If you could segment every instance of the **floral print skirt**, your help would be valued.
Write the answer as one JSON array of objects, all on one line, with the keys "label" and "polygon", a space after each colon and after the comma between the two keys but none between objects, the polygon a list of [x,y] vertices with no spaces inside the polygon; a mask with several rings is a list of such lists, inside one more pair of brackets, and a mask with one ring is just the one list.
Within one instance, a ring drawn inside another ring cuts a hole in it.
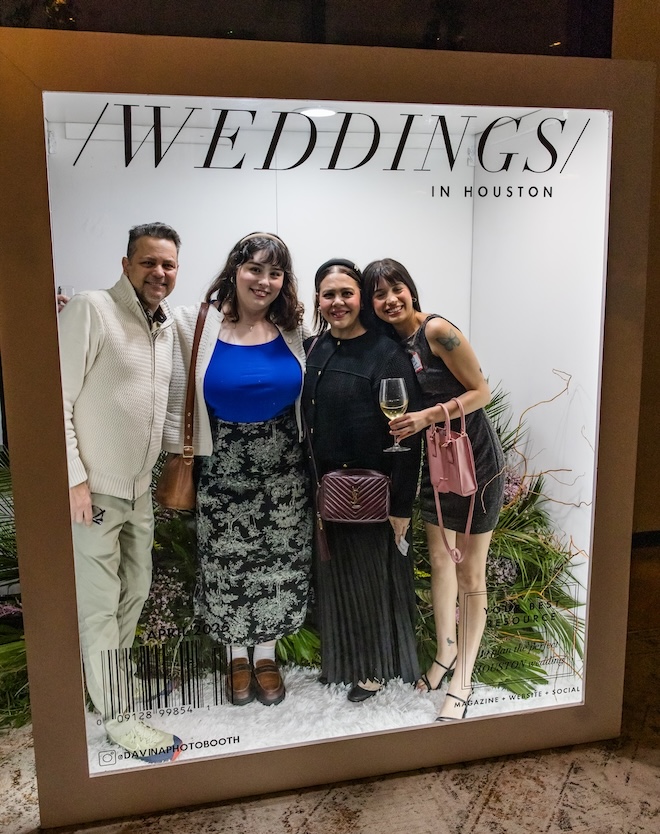
[{"label": "floral print skirt", "polygon": [[292,410],[266,422],[236,423],[212,420],[214,448],[212,456],[202,458],[197,493],[197,528],[200,577],[196,602],[197,613],[212,636],[222,644],[253,645],[282,637],[298,630],[305,619],[309,589],[311,557],[312,519],[309,482]]}]

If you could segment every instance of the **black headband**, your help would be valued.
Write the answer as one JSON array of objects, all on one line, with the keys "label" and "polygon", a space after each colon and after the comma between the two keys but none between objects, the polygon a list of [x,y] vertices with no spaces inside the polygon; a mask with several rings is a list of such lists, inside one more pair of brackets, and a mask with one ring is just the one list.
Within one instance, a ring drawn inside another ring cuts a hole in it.
[{"label": "black headband", "polygon": [[318,269],[315,275],[315,286],[318,288],[321,278],[324,272],[333,266],[341,266],[349,269],[357,275],[359,280],[362,281],[362,275],[360,270],[355,263],[349,260],[340,258],[332,258],[322,264]]}]

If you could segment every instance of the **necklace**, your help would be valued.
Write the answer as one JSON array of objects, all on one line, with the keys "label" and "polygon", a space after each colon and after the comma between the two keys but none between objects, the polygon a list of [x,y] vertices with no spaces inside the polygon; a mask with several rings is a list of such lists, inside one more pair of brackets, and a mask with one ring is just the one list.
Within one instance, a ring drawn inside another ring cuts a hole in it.
[{"label": "necklace", "polygon": [[251,323],[239,320],[230,322],[225,319],[222,324],[220,331],[222,340],[233,344],[247,344],[247,345],[264,343],[272,340],[272,326],[266,319],[260,319]]},{"label": "necklace", "polygon": [[249,332],[253,332],[255,327],[262,322],[258,321],[251,324],[239,320],[230,322],[226,320],[222,323],[224,327],[230,327],[232,331],[237,331],[240,327]]}]

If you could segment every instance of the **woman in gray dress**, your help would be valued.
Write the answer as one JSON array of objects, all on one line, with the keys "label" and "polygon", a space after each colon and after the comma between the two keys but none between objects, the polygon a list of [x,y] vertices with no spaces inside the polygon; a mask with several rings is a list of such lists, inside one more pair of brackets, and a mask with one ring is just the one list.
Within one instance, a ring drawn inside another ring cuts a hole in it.
[{"label": "woman in gray dress", "polygon": [[[474,352],[464,335],[450,322],[438,315],[430,315],[421,311],[416,286],[404,266],[391,258],[369,263],[364,272],[366,302],[372,305],[375,315],[400,342],[409,355],[422,391],[424,408],[390,421],[391,430],[400,440],[415,434],[436,422],[444,422],[443,412],[438,403],[448,406],[451,420],[459,416],[458,406],[451,400],[459,398],[466,414],[466,430],[472,442],[478,486],[468,545],[462,562],[456,564],[445,546],[439,525],[427,462],[424,465],[420,498],[422,515],[425,522],[432,572],[432,594],[437,643],[436,656],[430,669],[418,680],[417,688],[423,691],[437,690],[453,670],[453,675],[437,720],[447,721],[465,717],[472,688],[472,674],[485,626],[487,613],[486,562],[490,542],[503,502],[504,478],[504,460],[499,440],[483,408],[490,400],[490,390]],[[439,496],[448,545],[463,549],[470,499],[448,493]],[[459,609],[458,628],[456,622],[457,600]]]}]

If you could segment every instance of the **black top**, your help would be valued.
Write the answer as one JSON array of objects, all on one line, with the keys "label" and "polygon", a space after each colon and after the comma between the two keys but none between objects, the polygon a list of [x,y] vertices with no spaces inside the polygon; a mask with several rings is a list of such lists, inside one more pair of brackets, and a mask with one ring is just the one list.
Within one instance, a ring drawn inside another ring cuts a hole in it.
[{"label": "black top", "polygon": [[[411,452],[383,454],[384,449],[392,445],[393,437],[389,434],[388,423],[379,406],[379,385],[382,378],[401,377],[405,379],[409,395],[409,410],[416,410],[421,406],[420,394],[409,359],[399,345],[387,337],[369,330],[363,335],[350,339],[336,339],[328,331],[320,337],[308,356],[302,399],[306,421],[310,431],[319,476],[330,470],[342,468],[368,468],[384,472],[392,477],[391,514],[397,517],[410,517],[417,486],[420,460],[420,434],[405,440],[403,445],[410,447]],[[315,339],[307,339],[304,346],[307,351]]]},{"label": "black top", "polygon": [[[440,318],[436,315],[429,315],[417,331],[401,342],[403,347],[410,357],[421,390],[422,408],[430,408],[442,402],[446,402],[465,393],[467,389],[463,385],[452,373],[441,358],[433,353],[426,337],[426,325],[432,318]],[[490,423],[484,410],[479,409],[466,415],[466,430],[471,440],[475,454],[475,463],[478,456],[477,450],[490,450],[492,439]],[[453,430],[460,431],[460,418],[456,418],[451,421]],[[495,445],[499,447],[499,441],[495,440]]]}]

